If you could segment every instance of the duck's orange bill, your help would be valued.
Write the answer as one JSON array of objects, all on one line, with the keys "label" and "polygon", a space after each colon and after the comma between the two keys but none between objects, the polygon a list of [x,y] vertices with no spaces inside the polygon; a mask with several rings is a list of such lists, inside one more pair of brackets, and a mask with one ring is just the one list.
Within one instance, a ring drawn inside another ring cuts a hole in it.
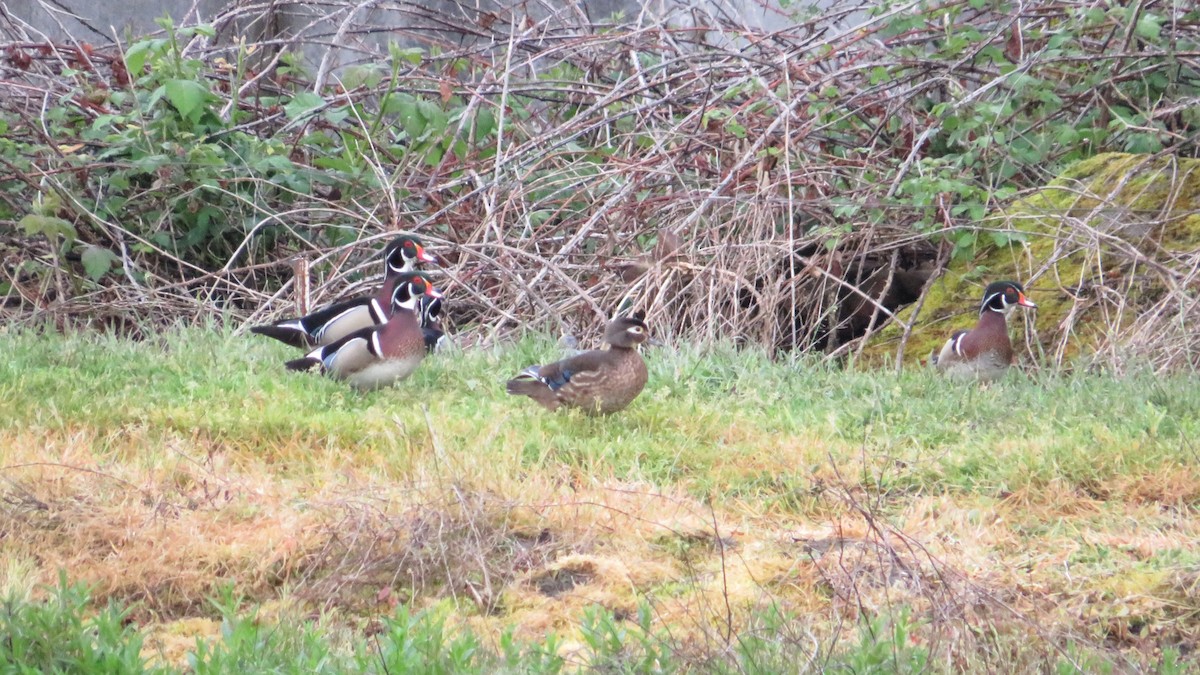
[{"label": "duck's orange bill", "polygon": [[430,297],[437,298],[442,298],[444,295],[430,284],[426,285],[425,295]]},{"label": "duck's orange bill", "polygon": [[1038,306],[1028,299],[1023,293],[1018,293],[1018,300],[1017,304],[1021,306],[1032,308],[1036,308]]},{"label": "duck's orange bill", "polygon": [[421,262],[437,264],[439,262],[436,256],[426,251],[424,247],[417,245],[417,260]]}]

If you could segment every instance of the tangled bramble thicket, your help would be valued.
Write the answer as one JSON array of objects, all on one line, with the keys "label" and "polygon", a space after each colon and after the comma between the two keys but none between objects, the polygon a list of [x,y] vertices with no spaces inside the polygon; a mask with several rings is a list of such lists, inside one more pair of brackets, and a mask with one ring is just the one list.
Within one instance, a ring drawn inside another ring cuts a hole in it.
[{"label": "tangled bramble thicket", "polygon": [[[250,320],[293,309],[294,267],[316,280],[300,302],[320,302],[361,289],[377,271],[376,250],[394,230],[416,231],[449,260],[444,281],[452,323],[482,341],[524,325],[592,331],[622,303],[644,306],[659,333],[701,341],[728,337],[777,349],[805,348],[843,355],[897,307],[920,299],[930,277],[983,247],[1007,244],[1014,229],[991,213],[1075,161],[1108,150],[1196,156],[1200,113],[1200,31],[1194,10],[1153,3],[1103,9],[1086,2],[837,2],[815,17],[796,8],[789,29],[769,32],[736,23],[721,4],[676,6],[666,16],[579,24],[580,12],[528,17],[520,2],[498,13],[464,7],[447,14],[406,2],[381,3],[406,18],[386,46],[346,2],[325,3],[339,41],[354,48],[312,67],[302,55],[330,41],[320,20],[289,40],[241,38],[297,2],[235,7],[205,26],[174,27],[127,46],[48,42],[10,16],[3,25],[0,220],[18,226],[0,237],[5,262],[0,301],[9,316],[89,321],[136,331],[149,318],[198,317],[220,309]],[[1186,269],[1162,284],[1187,307]]]}]

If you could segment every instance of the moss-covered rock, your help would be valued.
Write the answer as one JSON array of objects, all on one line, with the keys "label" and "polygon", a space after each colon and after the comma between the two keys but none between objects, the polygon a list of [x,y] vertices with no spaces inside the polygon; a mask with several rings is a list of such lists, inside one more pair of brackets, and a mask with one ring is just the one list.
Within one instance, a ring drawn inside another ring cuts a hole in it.
[{"label": "moss-covered rock", "polygon": [[[931,285],[904,351],[905,362],[923,360],[941,346],[951,331],[974,325],[983,287],[990,281],[1010,279],[1023,283],[1039,308],[1035,314],[1014,315],[1009,324],[1016,350],[1026,358],[1060,363],[1102,350],[1113,355],[1127,349],[1145,353],[1150,339],[1172,332],[1187,340],[1187,321],[1178,332],[1171,328],[1171,313],[1189,312],[1188,297],[1194,303],[1198,290],[1178,287],[1200,255],[1200,160],[1108,153],[1075,164],[1049,185],[1019,200],[981,224],[980,242],[987,241],[968,264],[954,264]],[[904,327],[894,321],[869,343],[865,352],[868,360],[876,362],[897,353]],[[916,305],[897,313],[900,320],[909,323]],[[1185,350],[1185,359],[1195,360],[1194,350]]]}]

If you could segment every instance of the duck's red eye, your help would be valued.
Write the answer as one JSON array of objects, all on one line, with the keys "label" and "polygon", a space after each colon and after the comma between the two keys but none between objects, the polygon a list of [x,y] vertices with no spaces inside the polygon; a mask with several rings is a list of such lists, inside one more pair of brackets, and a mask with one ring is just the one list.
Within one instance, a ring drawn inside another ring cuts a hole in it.
[{"label": "duck's red eye", "polygon": [[411,241],[405,241],[403,245],[405,249],[412,249],[414,245]]}]

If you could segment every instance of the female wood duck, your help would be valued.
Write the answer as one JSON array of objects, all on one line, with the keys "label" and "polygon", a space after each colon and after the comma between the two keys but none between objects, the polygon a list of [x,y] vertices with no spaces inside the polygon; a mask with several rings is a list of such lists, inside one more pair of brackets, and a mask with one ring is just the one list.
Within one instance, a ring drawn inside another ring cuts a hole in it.
[{"label": "female wood duck", "polygon": [[440,322],[443,306],[443,298],[421,297],[419,308],[421,326],[427,351],[432,352],[436,351],[445,337],[445,333]]},{"label": "female wood duck", "polygon": [[416,310],[423,297],[438,298],[440,294],[423,274],[414,272],[400,274],[395,278],[389,316],[381,324],[357,330],[332,343],[314,349],[304,357],[285,363],[287,369],[299,371],[317,370],[337,379],[341,379],[360,389],[373,389],[389,385],[410,375],[419,365],[426,353],[424,340]]},{"label": "female wood duck", "polygon": [[1036,304],[1028,300],[1021,285],[1010,281],[990,283],[985,290],[979,320],[973,329],[956,331],[945,344],[934,361],[937,368],[948,375],[990,381],[1001,377],[1011,365],[1013,358],[1013,351],[1005,319],[1015,306],[1036,308]]},{"label": "female wood duck", "polygon": [[274,338],[294,347],[305,348],[330,344],[358,330],[385,322],[396,278],[402,274],[413,272],[419,263],[437,263],[437,258],[426,251],[417,238],[410,235],[403,235],[390,242],[384,251],[385,273],[384,283],[374,296],[366,296],[335,303],[303,317],[278,321],[274,324],[251,327],[252,332]]},{"label": "female wood duck", "polygon": [[605,339],[611,349],[588,351],[548,365],[528,367],[506,385],[507,394],[528,396],[552,412],[561,406],[576,407],[590,414],[609,414],[623,409],[639,395],[647,381],[647,369],[637,347],[650,337],[641,312],[633,316],[616,318],[607,325]]}]

